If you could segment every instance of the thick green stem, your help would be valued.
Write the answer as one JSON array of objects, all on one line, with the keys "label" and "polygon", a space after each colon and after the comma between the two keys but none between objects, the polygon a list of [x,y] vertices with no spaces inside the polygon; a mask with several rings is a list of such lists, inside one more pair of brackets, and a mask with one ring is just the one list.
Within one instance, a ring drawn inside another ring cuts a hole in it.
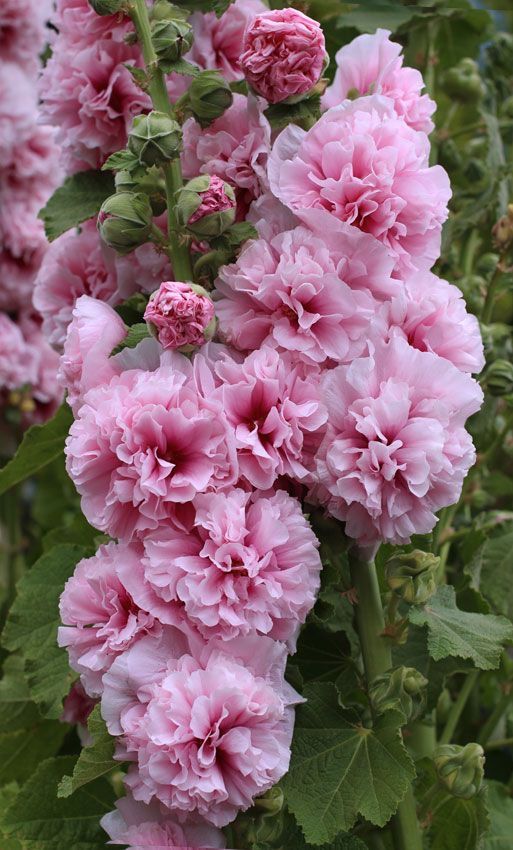
[{"label": "thick green stem", "polygon": [[[0,525],[1,565],[0,581],[1,603],[5,615],[13,602],[16,592],[16,585],[23,572],[24,563],[21,549],[22,539],[20,519],[21,506],[19,488],[12,488],[9,493],[4,495],[0,501]],[[3,616],[0,620],[0,626],[3,626]]]},{"label": "thick green stem", "polygon": [[436,725],[433,713],[420,720],[416,721],[408,727],[408,736],[407,741],[409,750],[414,754],[415,758],[431,757],[436,747]]},{"label": "thick green stem", "polygon": [[468,673],[458,696],[451,708],[449,714],[446,724],[439,740],[440,744],[447,744],[451,742],[456,728],[464,708],[470,695],[477,683],[479,675],[479,671],[475,670]]},{"label": "thick green stem", "polygon": [[[353,552],[350,560],[352,581],[357,593],[356,618],[366,679],[369,684],[377,676],[387,671],[392,665],[391,648],[387,638],[383,636],[385,621],[378,580],[374,562],[359,559]],[[411,789],[400,804],[391,824],[394,838],[395,850],[422,850],[422,837],[416,814],[415,798]]]},{"label": "thick green stem", "polygon": [[483,746],[487,745],[490,738],[493,734],[499,722],[510,705],[510,704],[513,699],[513,689],[505,693],[483,726],[477,739],[477,742]]},{"label": "thick green stem", "polygon": [[501,275],[504,274],[501,262],[499,262],[491,279],[488,286],[482,312],[481,319],[484,324],[489,324],[492,318],[493,309],[495,304],[495,300]]},{"label": "thick green stem", "polygon": [[[173,109],[169,98],[164,75],[158,66],[157,56],[152,42],[149,16],[145,0],[133,0],[129,10],[131,16],[134,23],[150,79],[149,90],[153,105],[157,110],[173,117]],[[192,280],[192,271],[189,253],[187,246],[181,242],[175,212],[175,199],[176,193],[183,185],[183,180],[180,161],[178,158],[168,163],[164,168],[168,217],[168,230],[169,252],[175,279],[182,281]]]}]

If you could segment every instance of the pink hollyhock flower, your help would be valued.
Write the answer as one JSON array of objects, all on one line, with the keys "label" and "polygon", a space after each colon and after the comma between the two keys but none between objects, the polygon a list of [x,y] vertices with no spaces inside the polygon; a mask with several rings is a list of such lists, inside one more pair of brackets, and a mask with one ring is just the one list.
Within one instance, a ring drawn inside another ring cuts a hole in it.
[{"label": "pink hollyhock flower", "polygon": [[[102,713],[112,734],[123,734],[119,757],[136,761],[125,780],[135,799],[148,803],[156,799],[174,811],[194,813],[217,826],[224,826],[281,778],[288,768],[294,716],[292,706],[301,699],[283,678],[286,656],[284,645],[265,637],[239,639],[219,645],[214,641],[203,647],[196,645],[188,654],[168,640],[167,647],[147,637],[116,660],[104,678]],[[153,670],[153,679],[149,680],[148,667]],[[156,674],[160,656],[161,673]]]},{"label": "pink hollyhock flower", "polygon": [[46,40],[47,31],[45,25],[51,14],[51,0],[2,0],[0,11],[0,63],[11,62],[19,64],[26,71],[36,76],[38,68],[38,54],[43,50]]},{"label": "pink hollyhock flower", "polygon": [[209,330],[214,331],[214,305],[207,292],[197,285],[173,281],[166,281],[161,284],[159,288],[152,296],[146,308],[144,316],[164,349],[191,348],[203,345],[209,337]]},{"label": "pink hollyhock flower", "polygon": [[148,805],[135,800],[130,795],[116,801],[116,811],[104,816],[101,821],[101,825],[111,839],[110,844],[130,845],[130,850],[142,850],[146,848],[177,850],[213,850],[226,847],[224,838],[220,830],[210,824],[204,823],[194,819],[174,816],[164,807],[155,802]]},{"label": "pink hollyhock flower", "polygon": [[97,702],[86,693],[79,679],[72,686],[63,703],[63,711],[59,719],[71,725],[78,725],[86,729],[87,721]]},{"label": "pink hollyhock flower", "polygon": [[414,129],[430,133],[434,126],[431,117],[436,109],[436,103],[426,94],[420,94],[425,85],[419,70],[403,66],[402,46],[390,40],[390,30],[379,29],[373,34],[362,34],[339,50],[336,55],[337,70],[332,85],[328,87],[322,99],[323,106],[327,109],[339,105],[348,97],[353,99],[359,95],[381,94],[393,100],[395,112],[401,117]]},{"label": "pink hollyhock flower", "polygon": [[266,347],[252,353],[241,363],[223,355],[215,365],[215,371],[220,384],[216,392],[231,428],[234,432],[241,479],[260,490],[272,487],[279,475],[287,475],[302,481],[307,475],[306,458],[320,437],[320,431],[326,421],[326,412],[319,399],[317,370],[307,373],[289,356]]},{"label": "pink hollyhock flower", "polygon": [[0,171],[6,168],[16,160],[18,146],[24,142],[31,134],[37,118],[37,101],[34,94],[34,83],[19,65],[3,60],[0,64],[0,149],[2,153],[2,158],[0,164]]},{"label": "pink hollyhock flower", "polygon": [[62,349],[65,341],[68,327],[71,321],[74,307],[79,297],[84,294],[113,305],[133,293],[125,291],[122,295],[118,289],[117,280],[112,253],[100,242],[94,220],[83,224],[79,232],[70,231],[57,238],[48,248],[35,281],[33,299],[34,306],[43,318],[43,330],[50,343],[57,349]]},{"label": "pink hollyhock flower", "polygon": [[275,143],[269,167],[270,186],[276,196],[301,218],[303,210],[320,208],[379,239],[387,248],[394,259],[397,273],[402,274],[413,270],[430,268],[440,253],[441,227],[448,215],[447,204],[451,194],[447,174],[441,166],[428,167],[429,142],[425,134],[414,130],[396,115],[392,100],[374,95],[328,110],[308,133],[292,125],[282,132]]},{"label": "pink hollyhock flower", "polygon": [[467,312],[465,302],[459,289],[429,272],[419,272],[406,280],[399,294],[383,305],[375,320],[371,338],[378,340],[399,336],[407,340],[411,346],[422,351],[430,351],[448,360],[463,372],[479,373],[485,365],[483,345],[478,319]]},{"label": "pink hollyhock flower", "polygon": [[281,490],[274,494],[263,496],[236,489],[228,493],[211,493],[197,496],[194,501],[195,516],[191,524],[183,528],[169,524],[144,538],[144,555],[135,569],[131,566],[121,567],[121,579],[135,601],[164,624],[180,625],[184,618],[207,639],[229,639],[257,633],[286,641],[293,647],[300,627],[314,604],[319,585],[321,562],[317,551],[318,542],[302,512],[299,502]]},{"label": "pink hollyhock flower", "polygon": [[287,230],[291,230],[300,222],[285,205],[283,205],[269,190],[252,202],[247,214],[246,219],[254,225],[260,237],[269,241],[275,236]]},{"label": "pink hollyhock flower", "polygon": [[429,533],[436,523],[436,511],[457,501],[464,477],[475,460],[475,453],[471,438],[464,428],[465,419],[480,408],[483,396],[478,384],[447,361],[430,352],[417,351],[401,338],[393,338],[390,342],[377,346],[373,356],[356,360],[349,366],[339,366],[324,376],[323,393],[329,416],[326,434],[317,456],[317,479],[324,494],[320,496],[332,515],[346,522],[346,533],[364,545],[374,546],[383,541],[399,544],[409,541],[411,535]]},{"label": "pink hollyhock flower", "polygon": [[102,694],[102,676],[110,667],[115,658],[143,636],[160,628],[152,615],[140,609],[134,601],[119,578],[119,569],[122,562],[134,569],[142,553],[134,546],[110,543],[101,546],[93,557],[82,559],[78,564],[72,577],[67,581],[60,600],[60,616],[63,624],[58,631],[58,644],[67,648],[71,667],[79,673],[86,692],[94,698]]},{"label": "pink hollyhock flower", "polygon": [[35,349],[28,345],[19,326],[5,313],[0,312],[0,392],[17,389],[25,385],[36,385],[38,376],[38,357]]},{"label": "pink hollyhock flower", "polygon": [[110,384],[98,386],[88,392],[71,429],[66,448],[68,471],[82,497],[82,510],[92,525],[126,541],[135,535],[157,528],[159,524],[171,518],[176,504],[190,501],[197,493],[229,486],[237,478],[237,466],[233,438],[220,401],[199,393],[190,362],[183,355],[168,352],[166,363],[151,373],[136,368],[111,379]]},{"label": "pink hollyhock flower", "polygon": [[244,33],[248,25],[258,13],[266,10],[265,4],[260,0],[236,0],[219,19],[214,12],[204,14],[195,12],[190,19],[194,33],[194,41],[193,46],[187,57],[191,61],[197,64],[204,69],[218,69],[229,82],[243,79],[240,63]]},{"label": "pink hollyhock flower", "polygon": [[297,98],[308,93],[320,79],[326,58],[324,34],[319,24],[298,10],[288,8],[261,13],[251,21],[246,30],[240,64],[245,78],[254,91],[271,103]]},{"label": "pink hollyhock flower", "polygon": [[270,242],[263,239],[248,242],[235,263],[221,268],[216,285],[217,291],[223,296],[215,302],[220,332],[226,341],[240,350],[255,350],[265,344],[284,352],[297,352],[297,357],[305,362],[322,364],[330,360],[346,362],[361,354],[365,346],[368,329],[376,308],[375,299],[367,292],[353,290],[340,278],[338,269],[325,242],[302,226],[274,237]]},{"label": "pink hollyhock flower", "polygon": [[89,0],[56,0],[56,8],[53,23],[58,31],[60,37],[65,38],[67,43],[79,49],[84,46],[88,46],[100,39],[107,38],[117,42],[123,42],[127,34],[133,30],[130,19],[123,13],[118,13],[111,15],[98,15],[89,3]]},{"label": "pink hollyhock flower", "polygon": [[185,177],[191,178],[204,173],[218,176],[235,188],[238,202],[239,217],[243,218],[251,201],[260,195],[267,185],[266,165],[270,147],[270,125],[259,109],[255,100],[235,93],[232,106],[219,118],[203,130],[192,117],[186,121],[183,128],[184,149],[182,160]]},{"label": "pink hollyhock flower", "polygon": [[64,351],[61,357],[58,378],[62,387],[67,391],[67,400],[75,413],[79,408],[88,389],[108,382],[119,370],[110,359],[110,354],[126,335],[127,330],[122,320],[110,306],[87,295],[82,295],[78,299],[72,312],[72,320],[68,328]]},{"label": "pink hollyhock flower", "polygon": [[[128,255],[124,256],[116,254],[114,258],[118,289],[123,299],[127,297],[134,292],[139,290],[149,294],[156,290],[163,280],[173,280],[173,273],[167,255],[157,250],[154,244],[147,243],[138,247]],[[154,223],[159,224],[159,219],[154,219]]]},{"label": "pink hollyhock flower", "polygon": [[50,346],[41,331],[38,323],[32,319],[22,321],[21,325],[27,342],[36,353],[38,367],[36,382],[32,389],[32,396],[36,406],[34,411],[27,419],[27,424],[43,422],[54,414],[63,400],[63,391],[57,379],[57,373],[59,362],[59,358],[57,354]]}]

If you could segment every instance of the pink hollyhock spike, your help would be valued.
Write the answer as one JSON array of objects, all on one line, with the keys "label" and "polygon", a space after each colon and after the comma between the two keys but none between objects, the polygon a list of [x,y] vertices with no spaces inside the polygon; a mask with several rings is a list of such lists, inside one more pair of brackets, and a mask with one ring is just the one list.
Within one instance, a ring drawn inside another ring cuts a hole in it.
[{"label": "pink hollyhock spike", "polygon": [[353,99],[359,95],[381,94],[393,100],[395,112],[401,117],[414,129],[430,133],[433,128],[432,116],[436,108],[436,103],[426,94],[420,94],[425,85],[419,70],[403,66],[402,46],[390,40],[391,31],[379,29],[373,34],[362,34],[340,49],[336,55],[337,70],[332,84],[327,89],[321,101],[325,109],[340,105],[348,97]]},{"label": "pink hollyhock spike", "polygon": [[215,332],[214,305],[206,290],[196,284],[173,281],[162,282],[158,289],[151,297],[144,314],[145,319],[164,349],[179,349],[190,350],[195,347],[203,345]]},{"label": "pink hollyhock spike", "polygon": [[193,14],[190,19],[193,28],[194,38],[193,46],[186,58],[195,63],[204,69],[216,69],[220,70],[224,78],[230,82],[243,79],[243,73],[240,66],[240,57],[242,50],[244,33],[248,25],[258,13],[266,11],[266,7],[262,0],[236,0],[228,8],[225,13],[218,18],[214,12],[203,14],[198,12]]},{"label": "pink hollyhock spike", "polygon": [[268,11],[258,15],[250,22],[245,32],[243,50],[240,60],[241,68],[248,83],[254,91],[271,103],[276,103],[290,99],[298,99],[309,92],[320,79],[326,58],[324,34],[319,24],[298,10],[288,8],[281,10]]}]

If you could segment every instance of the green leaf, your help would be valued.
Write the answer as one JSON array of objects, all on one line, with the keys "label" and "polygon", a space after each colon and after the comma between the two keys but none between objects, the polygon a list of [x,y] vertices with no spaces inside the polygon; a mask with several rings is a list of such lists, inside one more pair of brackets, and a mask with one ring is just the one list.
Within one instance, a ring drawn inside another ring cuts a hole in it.
[{"label": "green leaf", "polygon": [[139,159],[130,151],[123,149],[110,155],[102,167],[102,171],[111,170],[115,171],[122,170],[127,170],[129,171],[139,166]]},{"label": "green leaf", "polygon": [[319,118],[321,113],[320,95],[316,95],[294,104],[289,104],[283,103],[273,104],[266,109],[264,113],[274,131],[278,131],[291,124],[295,124],[306,130],[310,130]]},{"label": "green leaf", "polygon": [[108,732],[101,715],[100,705],[96,705],[88,721],[88,729],[92,739],[92,743],[82,749],[73,770],[73,774],[64,776],[59,785],[58,796],[64,798],[68,797],[82,787],[111,771],[116,763],[119,767],[119,762],[114,763],[115,740]]},{"label": "green leaf", "polygon": [[148,296],[146,296],[141,293],[135,293],[116,307],[115,309],[128,327],[141,322],[148,302]]},{"label": "green leaf", "polygon": [[72,228],[97,215],[104,200],[115,192],[113,176],[110,172],[95,171],[91,170],[78,173],[67,178],[63,185],[57,189],[38,215],[44,221],[46,236],[50,242]]},{"label": "green leaf", "polygon": [[[0,788],[0,816],[15,799],[19,791],[19,786],[15,781],[1,787]],[[14,839],[8,839],[3,829],[2,823],[0,821],[0,832],[1,846],[2,850],[21,850],[21,845]]]},{"label": "green leaf", "polygon": [[22,850],[90,850],[105,850],[106,836],[99,824],[100,819],[113,808],[114,796],[112,788],[105,779],[97,780],[86,788],[79,789],[73,797],[65,800],[57,798],[57,788],[63,776],[73,768],[73,757],[65,757],[44,761],[22,788],[3,816],[1,824],[6,835],[20,842]]},{"label": "green leaf", "polygon": [[33,475],[63,453],[65,440],[73,420],[71,412],[67,404],[63,404],[52,418],[43,425],[35,425],[28,429],[15,455],[0,471],[0,495],[1,495],[20,482]]},{"label": "green leaf", "polygon": [[398,726],[399,717],[390,712],[378,719],[373,730],[349,723],[339,705],[336,687],[331,684],[311,684],[304,689],[308,702],[298,709],[290,769],[282,783],[287,803],[303,830],[308,842],[318,844],[332,841],[338,833],[350,830],[359,815],[381,827],[388,821],[405,795],[415,774],[414,766],[403,744]]},{"label": "green leaf", "polygon": [[508,533],[488,538],[478,551],[467,568],[481,592],[497,612],[513,619],[513,583],[511,579],[513,571],[513,531],[509,530]]},{"label": "green leaf", "polygon": [[161,68],[166,74],[177,73],[181,75],[195,77],[199,75],[201,69],[196,65],[187,61],[183,57],[173,62],[167,62],[161,61],[159,64]]},{"label": "green leaf", "polygon": [[123,63],[128,72],[131,74],[132,78],[135,83],[142,91],[147,92],[151,81],[151,79],[146,71],[142,68],[133,65],[128,62],[127,63]]},{"label": "green leaf", "polygon": [[413,18],[419,15],[419,11],[414,8],[405,8],[397,3],[391,4],[382,3],[374,5],[369,9],[363,5],[359,5],[353,8],[338,19],[338,25],[345,28],[350,27],[357,29],[360,33],[372,33],[378,28],[385,27],[390,30],[394,31],[400,26],[408,22]]},{"label": "green leaf", "polygon": [[65,583],[72,573],[77,562],[90,552],[85,547],[69,544],[60,544],[44,554],[20,580],[17,587],[17,595],[9,613],[3,634],[3,644],[10,651],[21,651],[26,663],[25,667],[32,699],[40,706],[45,715],[51,718],[58,718],[62,710],[62,699],[68,692],[74,677],[69,669],[66,651],[57,647],[56,637],[59,620],[58,602]]},{"label": "green leaf", "polygon": [[43,545],[45,552],[49,550],[60,543],[72,543],[89,548],[95,549],[97,540],[103,540],[107,542],[108,538],[90,525],[82,514],[78,513],[68,524],[56,528],[46,534],[43,539]]},{"label": "green leaf", "polygon": [[298,643],[297,652],[293,659],[293,663],[297,668],[303,682],[332,682],[336,684],[339,691],[346,696],[359,686],[359,679],[351,658],[351,646],[344,632],[329,633],[315,624],[308,624],[301,632]]},{"label": "green leaf", "polygon": [[127,334],[121,342],[112,350],[111,355],[112,356],[127,348],[135,348],[142,340],[151,337],[146,323],[138,323],[131,326],[128,330]]},{"label": "green leaf", "polygon": [[[285,832],[280,838],[280,847],[284,848],[290,848],[294,850],[311,850],[312,845],[307,843],[302,832],[295,823],[290,815],[291,824],[287,824],[287,828]],[[324,844],[316,847],[316,850],[366,850],[366,845],[357,837],[350,834],[344,833],[336,836],[336,838],[328,844]],[[268,845],[265,845],[267,850]]]},{"label": "green leaf", "polygon": [[497,781],[487,781],[488,793],[487,797],[490,823],[489,829],[482,840],[478,850],[511,850],[513,831],[513,802],[510,789]]},{"label": "green leaf", "polygon": [[419,820],[425,824],[426,836],[426,846],[431,850],[482,850],[481,840],[489,825],[486,788],[482,788],[480,792],[470,799],[457,798],[448,793],[445,789],[438,787],[437,779],[433,764],[429,759],[423,759],[418,766],[422,774],[422,780],[417,783],[416,791],[419,802]]},{"label": "green leaf", "polygon": [[436,661],[452,656],[469,659],[480,669],[495,669],[499,666],[503,643],[513,640],[513,626],[505,618],[492,615],[479,614],[461,611],[457,608],[454,588],[450,586],[442,586],[426,605],[420,608],[412,608],[409,615],[410,621],[419,626],[426,625],[428,629],[428,648],[432,658]]}]

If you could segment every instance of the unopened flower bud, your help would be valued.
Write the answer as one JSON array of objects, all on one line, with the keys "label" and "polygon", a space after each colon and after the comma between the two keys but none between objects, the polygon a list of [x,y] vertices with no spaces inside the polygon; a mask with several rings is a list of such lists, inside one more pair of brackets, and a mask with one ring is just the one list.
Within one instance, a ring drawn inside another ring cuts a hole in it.
[{"label": "unopened flower bud", "polygon": [[478,743],[470,743],[465,746],[453,745],[443,745],[438,747],[434,754],[434,763],[440,784],[453,796],[465,799],[470,799],[478,793],[482,785],[484,774],[484,750]]},{"label": "unopened flower bud", "polygon": [[447,71],[444,80],[444,89],[449,96],[464,103],[474,103],[482,100],[486,92],[485,86],[479,72],[479,67],[473,59],[469,58],[464,58],[455,66]]},{"label": "unopened flower bud", "polygon": [[182,134],[180,125],[166,114],[161,112],[153,111],[146,115],[140,115],[134,118],[133,125],[128,137],[128,148],[138,158],[140,163],[147,166],[160,165],[179,156],[182,144]]},{"label": "unopened flower bud", "polygon": [[231,105],[233,101],[233,94],[229,85],[219,72],[211,70],[203,72],[193,79],[188,90],[188,99],[190,110],[195,118],[202,127],[207,126],[222,115]]},{"label": "unopened flower bud", "polygon": [[126,254],[147,241],[151,231],[153,214],[149,199],[145,194],[124,192],[110,196],[102,205],[97,222],[99,232],[104,243],[111,247],[121,254]]},{"label": "unopened flower bud", "polygon": [[413,668],[401,666],[375,678],[370,685],[369,694],[372,706],[376,713],[381,714],[388,710],[395,710],[403,714],[405,722],[409,722],[422,714],[426,704],[426,690],[428,681],[420,672]]},{"label": "unopened flower bud", "polygon": [[89,4],[98,15],[110,15],[121,11],[126,4],[126,0],[89,0]]},{"label": "unopened flower bud", "polygon": [[393,556],[385,563],[385,576],[388,587],[396,595],[408,604],[420,605],[426,602],[436,591],[436,575],[440,560],[436,555],[418,550]]},{"label": "unopened flower bud", "polygon": [[508,205],[508,213],[500,218],[494,226],[492,230],[492,235],[494,243],[501,251],[507,249],[513,240],[513,205]]},{"label": "unopened flower bud", "polygon": [[153,46],[157,55],[159,61],[166,62],[175,62],[183,56],[192,47],[193,39],[193,31],[191,26],[187,21],[177,20],[158,20],[153,22],[151,29]]},{"label": "unopened flower bud", "polygon": [[487,389],[493,396],[502,397],[509,395],[513,393],[513,363],[504,359],[496,359],[487,369],[485,375],[485,380]]},{"label": "unopened flower bud", "polygon": [[178,193],[176,208],[176,212],[179,223],[195,235],[204,238],[212,238],[218,236],[234,223],[236,211],[236,200],[233,188],[216,175],[202,175],[189,181]]},{"label": "unopened flower bud", "polygon": [[207,291],[197,284],[172,281],[166,281],[152,294],[145,311],[144,316],[150,331],[158,340],[164,349],[178,349],[186,354],[213,338],[216,327],[214,305]]}]

